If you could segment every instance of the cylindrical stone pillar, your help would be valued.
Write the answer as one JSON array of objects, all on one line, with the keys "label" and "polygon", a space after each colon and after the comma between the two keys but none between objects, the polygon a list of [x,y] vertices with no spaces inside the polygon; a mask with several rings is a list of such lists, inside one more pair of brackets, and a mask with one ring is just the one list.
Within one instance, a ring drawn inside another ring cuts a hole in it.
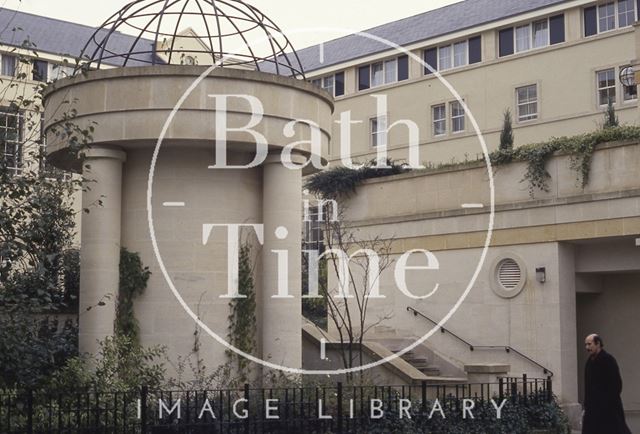
[{"label": "cylindrical stone pillar", "polygon": [[261,332],[263,360],[293,368],[301,368],[302,360],[302,340],[301,285],[302,171],[287,169],[277,156],[270,156],[263,165],[263,207],[264,243],[262,254],[263,276],[262,274],[261,323],[258,328]]},{"label": "cylindrical stone pillar", "polygon": [[125,152],[116,149],[93,147],[86,152],[83,167],[83,177],[88,180],[82,195],[82,208],[90,212],[83,214],[81,226],[81,250],[79,312],[79,353],[97,354],[99,347],[97,342],[114,334],[115,306],[119,285],[119,268],[121,225],[122,166],[126,158]]}]

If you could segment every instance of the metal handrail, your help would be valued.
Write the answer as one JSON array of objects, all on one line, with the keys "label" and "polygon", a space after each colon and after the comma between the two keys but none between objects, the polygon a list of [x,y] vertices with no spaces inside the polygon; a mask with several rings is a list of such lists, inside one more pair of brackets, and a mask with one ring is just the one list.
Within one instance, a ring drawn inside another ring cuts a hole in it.
[{"label": "metal handrail", "polygon": [[[473,345],[464,339],[444,327],[440,327],[440,330],[443,334],[448,333],[455,338],[468,346],[470,351],[479,350],[490,350],[501,349],[508,353],[513,352],[517,354],[521,357],[536,365],[542,369],[544,373],[551,377],[555,374],[551,370],[519,351],[511,346],[479,346]],[[439,323],[412,307],[408,306],[406,311],[412,312],[414,316],[419,316],[429,321],[435,325]]]}]

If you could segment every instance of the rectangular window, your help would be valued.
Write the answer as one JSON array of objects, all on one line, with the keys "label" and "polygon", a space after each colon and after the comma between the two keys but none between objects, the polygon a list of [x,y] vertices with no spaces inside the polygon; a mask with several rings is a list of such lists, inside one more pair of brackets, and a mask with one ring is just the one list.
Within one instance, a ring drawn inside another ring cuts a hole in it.
[{"label": "rectangular window", "polygon": [[552,45],[565,42],[565,21],[564,14],[560,14],[549,18],[550,38],[550,44]]},{"label": "rectangular window", "polygon": [[408,79],[408,56],[404,55],[396,58],[378,62],[368,65],[359,68],[358,89],[363,90]]},{"label": "rectangular window", "polygon": [[385,83],[391,83],[396,82],[398,77],[397,72],[397,63],[396,59],[391,59],[393,60],[388,60],[384,62]]},{"label": "rectangular window", "polygon": [[509,29],[504,29],[499,32],[499,56],[501,57],[513,54],[514,52],[514,28],[507,28]]},{"label": "rectangular window", "polygon": [[[438,48],[432,48],[424,50],[423,57],[425,64],[430,66],[434,71],[438,70]],[[430,69],[425,66],[424,71],[425,75],[432,73]]]},{"label": "rectangular window", "polygon": [[598,6],[598,23],[599,33],[604,32],[615,29],[615,3],[611,2],[603,5]]},{"label": "rectangular window", "polygon": [[635,11],[634,7],[633,0],[618,0],[618,17],[619,27],[624,27],[629,26],[633,24],[635,20]]},{"label": "rectangular window", "polygon": [[397,58],[398,65],[398,81],[408,80],[409,76],[409,60],[408,55],[404,55]]},{"label": "rectangular window", "polygon": [[481,62],[482,60],[481,36],[476,36],[478,37],[470,38],[468,42],[469,46],[469,64],[473,64]]},{"label": "rectangular window", "polygon": [[2,59],[1,74],[5,76],[15,76],[16,68],[16,57],[11,55],[2,54]]},{"label": "rectangular window", "polygon": [[432,107],[433,131],[433,136],[440,136],[446,134],[446,104],[441,104]]},{"label": "rectangular window", "polygon": [[439,65],[438,69],[439,71],[450,69],[452,66],[452,47],[450,46],[439,47]]},{"label": "rectangular window", "polygon": [[386,116],[383,116],[370,119],[371,145],[372,147],[385,146],[387,145],[387,121]]},{"label": "rectangular window", "polygon": [[371,65],[371,86],[373,87],[380,86],[384,84],[384,62],[379,62]]},{"label": "rectangular window", "polygon": [[365,90],[370,88],[370,71],[371,67],[368,65],[359,68],[358,73],[358,89],[361,90]]},{"label": "rectangular window", "polygon": [[343,96],[345,92],[345,86],[344,88],[345,80],[345,76],[344,72],[340,72],[335,74],[335,95],[336,97],[341,96]]},{"label": "rectangular window", "polygon": [[0,158],[3,164],[11,173],[15,173],[19,172],[22,165],[22,141],[23,117],[21,113],[12,110],[3,106],[0,110]]},{"label": "rectangular window", "polygon": [[599,106],[608,105],[610,100],[612,104],[616,102],[616,83],[615,70],[613,68],[597,72],[597,78],[598,100]]},{"label": "rectangular window", "polygon": [[454,59],[454,67],[458,67],[467,65],[468,46],[467,41],[463,41],[453,45]]},{"label": "rectangular window", "polygon": [[544,47],[549,45],[549,36],[548,21],[549,20],[545,19],[532,23],[532,39],[533,43],[531,47],[536,48]]},{"label": "rectangular window", "polygon": [[584,10],[584,25],[585,37],[596,35],[598,32],[598,27],[597,10],[596,5],[592,7],[586,8]]},{"label": "rectangular window", "polygon": [[465,114],[464,109],[462,105],[459,101],[454,101],[450,103],[451,121],[451,131],[454,133],[463,132],[465,129]]},{"label": "rectangular window", "polygon": [[516,52],[526,51],[530,49],[530,26],[528,25],[517,27],[515,32],[516,42],[515,46],[516,48]]},{"label": "rectangular window", "polygon": [[537,85],[531,85],[516,89],[517,107],[517,111],[518,121],[523,122],[533,120],[538,118],[538,104]]},{"label": "rectangular window", "polygon": [[39,60],[33,60],[33,81],[41,81],[46,82],[48,79],[48,62]]},{"label": "rectangular window", "polygon": [[48,77],[52,80],[57,80],[73,76],[74,68],[70,66],[65,65],[53,64],[49,64]]}]

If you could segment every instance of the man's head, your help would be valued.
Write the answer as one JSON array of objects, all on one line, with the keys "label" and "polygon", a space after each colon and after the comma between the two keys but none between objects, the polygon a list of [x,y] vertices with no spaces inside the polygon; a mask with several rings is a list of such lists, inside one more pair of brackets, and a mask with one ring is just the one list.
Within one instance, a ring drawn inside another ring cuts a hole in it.
[{"label": "man's head", "polygon": [[603,347],[603,342],[600,336],[596,334],[592,334],[587,336],[585,340],[585,347],[587,351],[592,357],[597,355],[601,351]]}]

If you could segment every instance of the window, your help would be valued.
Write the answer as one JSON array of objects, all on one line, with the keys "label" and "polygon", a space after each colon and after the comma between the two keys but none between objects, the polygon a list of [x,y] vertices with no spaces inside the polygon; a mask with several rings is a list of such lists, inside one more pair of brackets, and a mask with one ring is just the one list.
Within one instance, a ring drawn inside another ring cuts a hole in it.
[{"label": "window", "polygon": [[374,87],[383,85],[385,83],[384,78],[385,77],[384,70],[384,62],[379,62],[371,65],[371,86]]},{"label": "window", "polygon": [[538,104],[537,85],[531,85],[516,89],[517,111],[518,121],[521,122],[533,120],[538,118]]},{"label": "window", "polygon": [[16,57],[11,55],[2,54],[1,74],[5,76],[15,76],[16,68]]},{"label": "window", "polygon": [[620,0],[618,3],[618,19],[619,27],[624,27],[629,26],[633,24],[635,20],[635,10],[633,0]]},{"label": "window", "polygon": [[344,95],[344,72],[334,74],[312,80],[311,83],[323,89],[335,97]]},{"label": "window", "polygon": [[617,0],[590,7],[584,9],[584,27],[585,37],[592,36],[601,33],[614,30],[620,28],[631,26],[634,22],[636,18],[636,3],[632,0]]},{"label": "window", "polygon": [[464,66],[468,64],[468,58],[467,60],[468,50],[467,41],[462,41],[464,42],[457,43],[453,45],[454,49],[454,67]]},{"label": "window", "polygon": [[381,116],[370,119],[371,143],[372,147],[386,146],[387,142],[387,120],[386,116]]},{"label": "window", "polygon": [[48,63],[44,61],[38,60],[33,60],[33,81],[41,81],[46,82],[48,79]]},{"label": "window", "polygon": [[549,34],[548,19],[539,21],[532,23],[532,34],[533,48],[538,48],[543,47],[549,45]]},{"label": "window", "polygon": [[599,32],[603,32],[615,29],[615,4],[614,2],[598,6],[598,16]]},{"label": "window", "polygon": [[597,72],[598,105],[608,105],[610,100],[612,104],[616,102],[616,83],[615,70],[613,68]]},{"label": "window", "polygon": [[71,66],[56,64],[49,64],[49,68],[48,75],[49,79],[53,81],[58,80],[64,78],[73,76],[74,72],[74,68]]},{"label": "window", "polygon": [[518,26],[500,30],[498,35],[499,47],[499,57],[507,56],[513,54],[560,43],[565,42],[565,24],[564,13]]},{"label": "window", "polygon": [[22,134],[23,118],[21,114],[4,107],[0,108],[0,158],[4,166],[8,168],[12,173],[18,173],[22,165]]},{"label": "window", "polygon": [[530,28],[529,24],[524,26],[516,27],[516,52],[526,51],[530,49]]},{"label": "window", "polygon": [[432,107],[433,131],[433,136],[440,136],[446,134],[446,104],[441,104]]},{"label": "window", "polygon": [[456,133],[461,132],[465,130],[465,113],[464,109],[462,105],[459,101],[454,101],[450,103],[451,121],[451,132]]},{"label": "window", "polygon": [[358,90],[365,90],[370,88],[405,80],[409,79],[408,55],[404,55],[396,58],[378,62],[368,65],[362,66],[358,68]]},{"label": "window", "polygon": [[[481,37],[479,36],[463,41],[439,47],[430,48],[423,51],[423,61],[430,66],[433,70],[442,71],[456,67],[460,67],[481,62],[482,58],[481,41]],[[431,71],[425,65],[424,72],[425,75],[431,74]]]},{"label": "window", "polygon": [[451,50],[452,46],[445,46],[439,48],[438,65],[438,70],[444,70],[452,68]]}]

